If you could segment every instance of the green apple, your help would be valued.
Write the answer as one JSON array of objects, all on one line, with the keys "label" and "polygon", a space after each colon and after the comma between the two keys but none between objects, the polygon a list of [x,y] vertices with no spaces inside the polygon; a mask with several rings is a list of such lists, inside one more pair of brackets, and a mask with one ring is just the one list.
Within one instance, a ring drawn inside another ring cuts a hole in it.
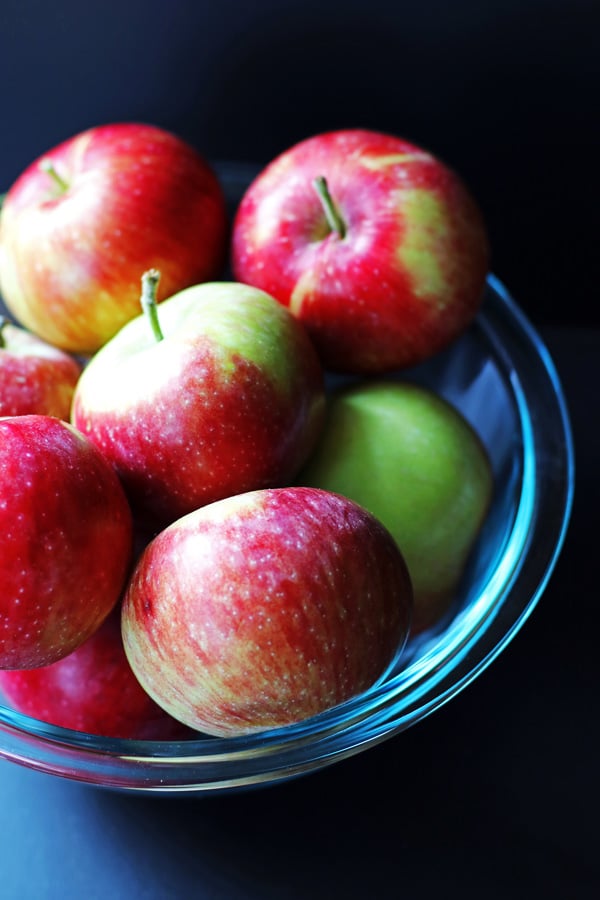
[{"label": "green apple", "polygon": [[435,622],[449,606],[489,507],[493,490],[493,476],[487,452],[478,436],[466,419],[450,404],[432,391],[414,384],[390,380],[356,382],[330,393],[326,424],[317,448],[299,477],[299,483],[340,493],[359,503],[383,522],[394,537],[406,560],[413,583],[415,605],[413,632],[421,631]]}]

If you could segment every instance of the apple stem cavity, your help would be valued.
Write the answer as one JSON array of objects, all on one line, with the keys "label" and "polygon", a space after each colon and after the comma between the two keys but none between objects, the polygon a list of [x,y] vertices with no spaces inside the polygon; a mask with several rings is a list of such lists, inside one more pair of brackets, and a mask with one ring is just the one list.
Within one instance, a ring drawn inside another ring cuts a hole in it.
[{"label": "apple stem cavity", "polygon": [[159,321],[157,309],[157,300],[156,300],[158,284],[160,279],[160,272],[156,269],[150,269],[143,274],[142,279],[142,287],[141,302],[142,310],[149,320],[153,334],[157,342],[163,341],[164,337]]},{"label": "apple stem cavity", "polygon": [[324,176],[318,176],[313,181],[313,185],[321,201],[326,218],[331,231],[337,234],[341,240],[346,236],[346,225],[337,208],[330,194],[327,182]]},{"label": "apple stem cavity", "polygon": [[49,158],[45,158],[40,161],[40,166],[41,170],[51,177],[51,178],[60,189],[63,192],[67,191],[69,187],[68,183],[58,172],[55,167],[53,162]]}]

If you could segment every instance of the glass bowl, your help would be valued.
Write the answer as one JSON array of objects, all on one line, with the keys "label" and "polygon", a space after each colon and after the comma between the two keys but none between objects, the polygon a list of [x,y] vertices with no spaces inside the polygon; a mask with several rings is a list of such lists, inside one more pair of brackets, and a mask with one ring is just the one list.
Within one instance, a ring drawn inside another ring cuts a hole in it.
[{"label": "glass bowl", "polygon": [[[469,330],[445,352],[403,376],[427,384],[454,404],[476,429],[489,452],[496,482],[493,504],[452,607],[434,627],[410,640],[396,667],[370,691],[302,723],[252,736],[224,739],[200,736],[174,743],[109,739],[53,727],[0,704],[0,757],[54,775],[121,791],[200,794],[270,784],[323,768],[402,732],[439,708],[476,678],[512,639],[538,602],[559,555],[571,512],[574,483],[574,460],[571,430],[561,385],[545,345],[497,278],[489,276],[481,311]],[[232,210],[255,172],[248,167],[227,163],[216,166]]]}]

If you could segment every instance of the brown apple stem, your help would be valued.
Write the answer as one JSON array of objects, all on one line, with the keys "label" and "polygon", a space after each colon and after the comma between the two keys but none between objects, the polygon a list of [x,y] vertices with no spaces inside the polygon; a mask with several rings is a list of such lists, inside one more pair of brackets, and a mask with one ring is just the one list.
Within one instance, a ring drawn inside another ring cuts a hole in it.
[{"label": "brown apple stem", "polygon": [[61,191],[68,191],[69,185],[57,171],[52,161],[48,158],[45,158],[40,161],[39,166],[45,173],[49,175]]},{"label": "brown apple stem", "polygon": [[148,318],[154,336],[157,342],[163,341],[164,337],[159,321],[157,309],[157,302],[156,298],[158,285],[160,278],[160,272],[156,269],[150,269],[143,274],[142,279],[142,284],[141,305],[144,313]]},{"label": "brown apple stem", "polygon": [[330,194],[327,182],[324,176],[318,176],[313,180],[313,185],[321,201],[328,224],[332,231],[336,233],[342,239],[346,236],[346,225],[337,208]]}]

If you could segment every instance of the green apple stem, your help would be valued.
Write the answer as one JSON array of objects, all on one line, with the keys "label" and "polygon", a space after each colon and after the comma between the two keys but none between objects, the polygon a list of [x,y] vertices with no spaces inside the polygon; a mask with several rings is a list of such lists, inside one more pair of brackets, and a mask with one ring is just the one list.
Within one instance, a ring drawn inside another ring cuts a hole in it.
[{"label": "green apple stem", "polygon": [[41,169],[52,178],[55,183],[63,192],[68,190],[69,184],[57,171],[52,161],[48,158],[43,158],[39,164]]},{"label": "green apple stem", "polygon": [[163,341],[164,337],[159,321],[157,309],[157,302],[156,298],[158,285],[160,278],[160,272],[156,269],[150,269],[143,274],[142,279],[142,286],[141,303],[143,311],[150,323],[153,334],[157,342]]},{"label": "green apple stem", "polygon": [[346,236],[346,225],[337,208],[330,194],[327,182],[324,176],[318,176],[313,180],[313,185],[321,201],[326,218],[330,228],[334,232],[342,239]]},{"label": "green apple stem", "polygon": [[8,323],[9,323],[9,319],[3,315],[0,315],[0,349],[4,349],[6,347],[6,343],[4,335],[4,330]]}]

